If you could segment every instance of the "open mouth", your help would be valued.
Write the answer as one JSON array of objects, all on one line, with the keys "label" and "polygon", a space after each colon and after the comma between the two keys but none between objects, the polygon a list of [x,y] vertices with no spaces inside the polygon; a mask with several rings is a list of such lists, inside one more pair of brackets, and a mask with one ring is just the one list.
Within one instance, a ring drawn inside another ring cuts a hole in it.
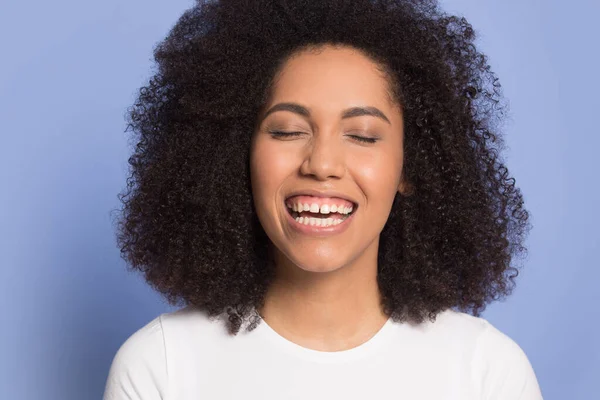
[{"label": "open mouth", "polygon": [[321,206],[317,212],[312,212],[307,209],[306,203],[300,212],[296,203],[291,208],[287,201],[286,202],[285,207],[288,213],[296,220],[300,218],[312,218],[321,220],[330,219],[343,221],[356,212],[358,208],[358,204],[352,202],[352,206],[341,207],[333,206]]}]

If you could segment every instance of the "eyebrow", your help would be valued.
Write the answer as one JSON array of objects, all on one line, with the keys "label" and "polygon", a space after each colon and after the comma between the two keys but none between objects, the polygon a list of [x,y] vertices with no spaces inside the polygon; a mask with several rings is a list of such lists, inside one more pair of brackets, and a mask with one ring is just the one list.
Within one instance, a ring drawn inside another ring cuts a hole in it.
[{"label": "eyebrow", "polygon": [[[346,109],[342,111],[341,118],[343,119],[361,116],[371,116],[379,118],[391,125],[391,123],[384,113],[376,107],[368,106],[363,107],[361,106],[357,106]],[[269,115],[277,111],[289,111],[300,115],[304,117],[310,117],[311,114],[309,109],[297,103],[287,102],[279,103],[273,106],[267,111],[265,113],[261,120],[262,121]]]}]

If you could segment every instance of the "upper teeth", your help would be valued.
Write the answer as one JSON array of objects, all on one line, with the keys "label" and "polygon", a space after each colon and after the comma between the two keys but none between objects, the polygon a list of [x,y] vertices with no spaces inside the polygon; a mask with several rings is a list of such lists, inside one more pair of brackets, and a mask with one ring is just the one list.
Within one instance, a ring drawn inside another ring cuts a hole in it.
[{"label": "upper teeth", "polygon": [[309,211],[313,213],[317,213],[326,214],[333,213],[348,214],[354,210],[352,206],[348,207],[341,205],[331,205],[325,204],[320,206],[316,203],[311,204],[298,202],[299,203],[286,204],[288,208],[292,208],[295,212]]}]

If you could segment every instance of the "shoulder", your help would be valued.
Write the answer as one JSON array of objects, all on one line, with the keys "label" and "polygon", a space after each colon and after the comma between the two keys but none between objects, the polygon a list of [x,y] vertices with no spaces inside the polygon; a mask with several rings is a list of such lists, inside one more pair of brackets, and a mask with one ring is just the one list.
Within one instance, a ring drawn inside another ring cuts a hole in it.
[{"label": "shoulder", "polygon": [[151,321],[128,337],[119,348],[112,361],[107,380],[103,400],[138,399],[148,400],[165,398],[168,375],[162,323],[163,314]]},{"label": "shoulder", "polygon": [[501,399],[536,400],[542,399],[541,392],[532,365],[522,348],[510,337],[483,318],[452,310],[440,314],[442,325],[455,334],[461,333],[471,342],[473,381],[482,394],[481,399]]},{"label": "shoulder", "polygon": [[188,305],[178,310],[168,313],[161,314],[162,329],[164,341],[168,359],[174,364],[181,365],[181,363],[186,363],[191,353],[196,352],[203,354],[209,349],[213,349],[217,346],[227,341],[228,335],[225,321],[227,317],[224,313],[210,317],[207,310]]},{"label": "shoulder", "polygon": [[113,359],[105,387],[104,400],[138,399],[149,400],[168,398],[170,376],[182,373],[181,368],[189,367],[190,355],[195,351],[209,351],[218,340],[223,340],[224,324],[213,322],[223,316],[210,318],[206,311],[191,306],[187,306],[180,309],[160,315],[135,332],[121,345]]}]

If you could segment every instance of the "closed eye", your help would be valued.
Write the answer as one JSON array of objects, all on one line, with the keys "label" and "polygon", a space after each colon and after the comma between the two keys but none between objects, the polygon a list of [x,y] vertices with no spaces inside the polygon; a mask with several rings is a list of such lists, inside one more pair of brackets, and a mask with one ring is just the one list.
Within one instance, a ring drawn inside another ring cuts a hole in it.
[{"label": "closed eye", "polygon": [[[274,137],[282,137],[299,136],[304,134],[304,132],[286,132],[282,131],[270,130],[269,133]],[[379,138],[375,138],[359,136],[355,135],[346,135],[360,142],[367,143],[374,143],[379,140]]]},{"label": "closed eye", "polygon": [[268,132],[274,137],[280,137],[299,136],[305,133],[303,132],[288,132],[272,130]]}]

